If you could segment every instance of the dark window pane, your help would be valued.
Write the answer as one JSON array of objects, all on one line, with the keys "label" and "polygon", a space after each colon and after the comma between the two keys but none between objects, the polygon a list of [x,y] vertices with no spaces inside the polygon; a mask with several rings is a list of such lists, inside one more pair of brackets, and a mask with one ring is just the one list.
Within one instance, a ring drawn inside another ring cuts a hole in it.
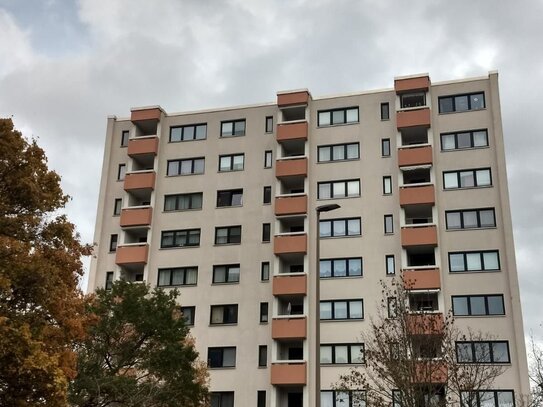
[{"label": "dark window pane", "polygon": [[459,112],[463,111],[467,111],[469,108],[468,96],[466,95],[455,96],[455,111]]},{"label": "dark window pane", "polygon": [[467,297],[453,297],[452,302],[453,300],[453,314],[457,316],[464,316],[469,315],[468,310],[468,301]]},{"label": "dark window pane", "polygon": [[485,298],[486,297],[480,296],[472,296],[474,297],[470,297],[470,305],[471,315],[486,315]]},{"label": "dark window pane", "polygon": [[501,315],[505,314],[504,310],[503,297],[501,296],[489,296],[487,297],[488,305],[488,311],[490,315]]},{"label": "dark window pane", "polygon": [[439,99],[439,111],[442,113],[452,112],[453,110],[453,101],[451,97],[444,97]]}]

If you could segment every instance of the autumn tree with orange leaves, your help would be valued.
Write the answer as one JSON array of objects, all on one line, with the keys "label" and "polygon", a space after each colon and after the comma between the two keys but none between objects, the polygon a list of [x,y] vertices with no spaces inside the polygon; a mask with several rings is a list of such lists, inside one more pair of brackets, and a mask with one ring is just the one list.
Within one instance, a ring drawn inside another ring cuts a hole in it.
[{"label": "autumn tree with orange leaves", "polygon": [[65,205],[69,198],[60,188],[60,177],[48,168],[46,155],[34,140],[28,141],[15,129],[10,119],[0,119],[0,405],[21,407],[45,405],[50,407],[65,406],[68,381],[75,377],[77,363],[72,345],[82,340],[85,334],[85,318],[84,300],[78,286],[82,271],[81,257],[89,254],[89,248],[81,243],[73,225],[65,216],[58,213]]}]

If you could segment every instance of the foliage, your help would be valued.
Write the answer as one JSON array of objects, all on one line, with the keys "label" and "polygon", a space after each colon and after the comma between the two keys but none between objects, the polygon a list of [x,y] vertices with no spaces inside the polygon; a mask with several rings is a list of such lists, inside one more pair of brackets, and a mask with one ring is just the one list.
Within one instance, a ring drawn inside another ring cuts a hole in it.
[{"label": "foliage", "polygon": [[78,288],[79,279],[82,274],[81,256],[89,254],[89,248],[81,244],[72,224],[67,221],[66,217],[56,212],[65,205],[69,198],[60,188],[60,177],[48,168],[45,154],[35,141],[29,142],[15,129],[10,119],[0,119],[0,406],[65,406],[67,381],[75,375],[75,356],[71,349],[73,343],[83,338],[85,324],[83,296]]},{"label": "foliage", "polygon": [[96,316],[96,323],[90,327],[88,337],[78,349],[78,376],[70,385],[70,402],[75,406],[87,407],[120,406],[172,407],[177,406],[189,407],[205,405],[207,398],[207,385],[208,379],[206,367],[198,359],[193,340],[176,303],[177,291],[167,293],[157,288],[151,293],[149,287],[143,284],[121,281],[114,282],[111,290],[99,289],[89,306],[89,311]]},{"label": "foliage", "polygon": [[[471,331],[461,333],[455,326],[451,316],[423,310],[413,312],[410,308],[410,291],[402,281],[392,280],[389,286],[382,281],[382,298],[377,317],[371,320],[369,330],[361,335],[365,346],[365,366],[352,368],[347,375],[342,375],[335,387],[339,390],[364,390],[358,393],[365,398],[366,406],[384,407],[392,405],[393,401],[403,407],[438,406],[452,406],[459,405],[460,394],[490,388],[495,378],[503,372],[504,368],[499,365],[476,363],[458,363],[456,352],[456,341],[490,341],[489,335]],[[481,359],[489,355],[480,355]],[[393,395],[392,389],[397,390]]]}]

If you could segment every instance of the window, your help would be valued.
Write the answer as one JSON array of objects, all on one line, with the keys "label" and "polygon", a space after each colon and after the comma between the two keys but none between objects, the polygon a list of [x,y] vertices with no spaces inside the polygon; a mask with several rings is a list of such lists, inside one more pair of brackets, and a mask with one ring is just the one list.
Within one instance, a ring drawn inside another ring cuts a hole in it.
[{"label": "window", "polygon": [[320,320],[338,320],[359,319],[363,319],[363,300],[343,300],[321,301],[320,304]]},{"label": "window", "polygon": [[266,151],[265,150],[264,161],[264,168],[271,168],[272,166],[272,151],[270,150]]},{"label": "window", "polygon": [[352,108],[333,109],[335,110],[318,111],[318,126],[320,127],[341,124],[356,123],[359,121],[359,111],[358,107],[350,107]]},{"label": "window", "polygon": [[164,202],[164,212],[173,211],[197,209],[202,209],[203,194],[200,191],[199,193],[176,194],[174,195],[165,195]]},{"label": "window", "polygon": [[230,324],[236,324],[238,319],[238,304],[232,304],[230,305],[219,305],[211,306],[211,312],[210,323],[211,325]]},{"label": "window", "polygon": [[111,252],[115,252],[117,248],[118,239],[118,235],[117,234],[113,234],[110,236],[110,240],[109,251]]},{"label": "window", "polygon": [[239,244],[241,241],[241,226],[229,226],[225,227],[215,227],[215,245],[228,244]]},{"label": "window", "polygon": [[461,132],[441,134],[441,147],[442,151],[486,147],[489,145],[488,140],[488,134],[486,129],[482,130],[466,131]]},{"label": "window", "polygon": [[488,271],[496,271],[500,270],[499,252],[496,250],[491,250],[487,251],[457,252],[451,252],[448,254],[449,260],[449,271],[454,272]]},{"label": "window", "polygon": [[392,177],[390,176],[384,176],[383,179],[383,193],[384,195],[388,195],[392,194]]},{"label": "window", "polygon": [[208,368],[214,368],[235,367],[236,363],[236,347],[208,347]]},{"label": "window", "polygon": [[261,367],[266,367],[267,365],[267,346],[265,345],[260,345],[258,349],[258,366]]},{"label": "window", "polygon": [[227,121],[221,122],[221,137],[226,137],[241,136],[245,135],[246,123],[245,119],[239,119],[241,120]]},{"label": "window", "polygon": [[264,390],[261,390],[257,391],[257,407],[266,407],[266,391]]},{"label": "window", "polygon": [[265,122],[265,132],[268,133],[272,133],[273,131],[273,117],[271,116],[267,116]]},{"label": "window", "polygon": [[217,207],[221,207],[242,206],[243,204],[243,189],[234,189],[228,190],[217,191]]},{"label": "window", "polygon": [[396,318],[397,316],[397,299],[394,297],[388,297],[387,300],[387,314],[388,318]]},{"label": "window", "polygon": [[468,392],[461,392],[461,405],[467,407],[515,407],[515,401],[514,392],[511,390],[480,390],[482,391]]},{"label": "window", "polygon": [[122,199],[118,198],[120,199],[115,199],[114,206],[114,210],[113,214],[114,216],[118,216],[121,214],[122,204]]},{"label": "window", "polygon": [[214,284],[223,283],[238,283],[240,278],[240,264],[230,264],[226,265],[219,265],[213,266],[213,276],[212,281]]},{"label": "window", "polygon": [[353,180],[322,182],[318,183],[318,199],[330,199],[335,198],[356,197],[360,196],[360,181],[359,179]]},{"label": "window", "polygon": [[264,223],[262,226],[262,242],[270,242],[271,236],[271,224],[269,223]]},{"label": "window", "polygon": [[211,392],[211,407],[234,407],[234,392]]},{"label": "window", "polygon": [[473,341],[469,342],[456,342],[456,355],[458,363],[510,363],[509,345],[507,341]]},{"label": "window", "polygon": [[125,130],[121,132],[121,147],[126,147],[128,146],[129,136],[129,131],[127,130]]},{"label": "window", "polygon": [[496,227],[495,213],[493,208],[486,208],[482,209],[461,210],[455,211],[446,211],[446,224],[448,230],[461,229]]},{"label": "window", "polygon": [[408,93],[400,95],[401,108],[410,108],[424,106],[426,105],[425,96],[425,92],[415,92],[413,93]]},{"label": "window", "polygon": [[196,267],[179,267],[177,268],[167,268],[158,270],[158,281],[157,285],[160,287],[165,286],[194,286],[197,284],[198,268]]},{"label": "window", "polygon": [[119,164],[118,169],[117,180],[120,181],[124,180],[125,179],[126,171],[126,164]]},{"label": "window", "polygon": [[110,271],[111,272],[106,272],[105,287],[104,285],[105,290],[111,290],[112,288],[114,276],[114,272]]},{"label": "window", "polygon": [[452,296],[453,314],[455,316],[466,316],[489,315],[505,315],[505,312],[503,299],[503,295],[471,295],[467,296]]},{"label": "window", "polygon": [[385,103],[381,103],[381,120],[389,120],[390,118],[389,107],[389,103],[387,102]]},{"label": "window", "polygon": [[319,228],[320,230],[320,237],[331,237],[354,236],[361,235],[361,218],[347,218],[345,219],[321,220]]},{"label": "window", "polygon": [[268,303],[266,302],[261,302],[260,305],[260,322],[263,323],[267,323],[268,321]]},{"label": "window", "polygon": [[267,281],[269,280],[270,270],[270,263],[268,262],[262,262],[261,265],[261,281]]},{"label": "window", "polygon": [[352,391],[326,390],[321,390],[320,394],[321,400],[321,407],[364,407],[366,404],[366,399],[364,391],[358,391],[350,390]]},{"label": "window", "polygon": [[475,169],[447,172],[443,172],[444,189],[449,189],[468,188],[490,186],[492,185],[491,172],[490,168],[485,168],[483,169]]},{"label": "window", "polygon": [[394,233],[393,222],[393,215],[384,215],[384,233],[387,234],[392,234]]},{"label": "window", "polygon": [[219,157],[219,172],[238,171],[242,171],[244,168],[244,154],[235,154],[233,155],[224,155]]},{"label": "window", "polygon": [[391,154],[390,139],[381,139],[381,153],[382,157],[390,157]]},{"label": "window", "polygon": [[352,277],[362,276],[363,267],[362,257],[356,258],[346,258],[326,259],[320,260],[320,278],[329,278]]},{"label": "window", "polygon": [[360,343],[355,344],[328,344],[320,346],[320,360],[321,364],[359,364],[364,363],[364,345]]},{"label": "window", "polygon": [[479,93],[464,94],[451,96],[447,96],[439,97],[439,113],[443,113],[460,112],[474,110],[485,109],[485,97],[483,92],[477,92]]},{"label": "window", "polygon": [[170,131],[169,142],[176,142],[196,140],[201,140],[206,139],[207,135],[207,124],[203,123],[204,124],[196,124],[181,126],[170,127]]},{"label": "window", "polygon": [[263,204],[270,204],[271,202],[271,186],[265,186],[263,189]]},{"label": "window", "polygon": [[204,174],[205,160],[202,156],[199,158],[195,158],[172,160],[168,160],[167,165],[167,176],[187,175],[196,174]]},{"label": "window", "polygon": [[187,230],[182,230],[162,231],[161,238],[161,248],[167,248],[191,246],[194,247],[200,245],[200,229],[185,229]]},{"label": "window", "polygon": [[395,275],[395,259],[394,255],[386,255],[385,257],[386,271],[386,275]]},{"label": "window", "polygon": [[320,146],[318,148],[318,162],[328,162],[335,161],[354,160],[359,159],[359,143],[349,143],[345,144],[340,144]]},{"label": "window", "polygon": [[180,309],[182,316],[185,320],[185,324],[188,326],[194,326],[195,320],[195,306],[188,306],[184,307],[180,307]]}]

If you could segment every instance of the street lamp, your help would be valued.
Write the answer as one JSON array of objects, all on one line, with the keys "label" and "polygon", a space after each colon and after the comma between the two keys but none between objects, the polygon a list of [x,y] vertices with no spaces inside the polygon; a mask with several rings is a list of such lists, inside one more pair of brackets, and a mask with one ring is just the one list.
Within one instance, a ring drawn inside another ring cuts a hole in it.
[{"label": "street lamp", "polygon": [[323,212],[329,212],[340,208],[340,205],[336,204],[327,204],[316,207],[317,220],[316,247],[316,284],[315,295],[316,311],[315,316],[316,320],[315,329],[315,341],[316,345],[315,356],[315,407],[320,407],[321,403],[320,396],[320,389],[321,385],[320,374],[321,367],[320,360],[320,214]]}]

